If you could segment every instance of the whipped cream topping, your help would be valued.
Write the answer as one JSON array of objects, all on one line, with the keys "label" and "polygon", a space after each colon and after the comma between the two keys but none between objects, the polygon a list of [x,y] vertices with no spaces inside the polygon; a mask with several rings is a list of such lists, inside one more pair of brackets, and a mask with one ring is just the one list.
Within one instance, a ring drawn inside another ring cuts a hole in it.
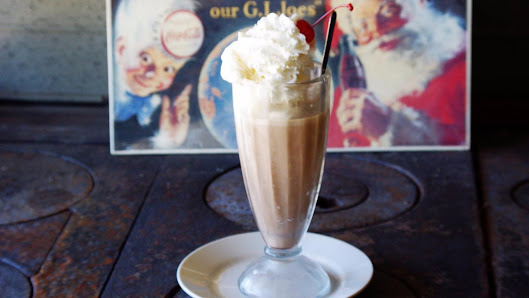
[{"label": "whipped cream topping", "polygon": [[279,15],[272,13],[258,20],[256,25],[247,31],[238,33],[238,40],[229,45],[221,56],[222,61],[221,72],[222,78],[231,83],[239,82],[244,80],[263,81],[274,83],[289,83],[300,82],[308,79],[314,66],[312,57],[310,53],[310,47],[307,43],[304,36],[295,25],[295,17],[291,18],[284,15]]}]

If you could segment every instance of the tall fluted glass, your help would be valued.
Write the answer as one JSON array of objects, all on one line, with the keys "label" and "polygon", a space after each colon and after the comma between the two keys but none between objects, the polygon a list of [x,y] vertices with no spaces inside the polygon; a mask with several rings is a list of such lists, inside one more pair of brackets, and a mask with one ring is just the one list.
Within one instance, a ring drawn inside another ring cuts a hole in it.
[{"label": "tall fluted glass", "polygon": [[321,266],[302,255],[300,242],[307,230],[313,215],[321,183],[325,153],[330,105],[330,70],[321,76],[321,68],[318,64],[314,69],[310,78],[301,83],[276,83],[248,81],[233,84],[233,102],[239,155],[246,190],[257,226],[266,244],[264,256],[253,263],[242,275],[239,280],[239,288],[247,295],[261,297],[317,297],[325,294],[330,288],[329,278]]}]

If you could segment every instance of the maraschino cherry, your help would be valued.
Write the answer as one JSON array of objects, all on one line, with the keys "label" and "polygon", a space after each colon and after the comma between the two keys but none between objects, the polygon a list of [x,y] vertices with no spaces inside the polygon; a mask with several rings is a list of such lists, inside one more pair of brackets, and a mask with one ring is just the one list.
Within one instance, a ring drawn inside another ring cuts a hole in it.
[{"label": "maraschino cherry", "polygon": [[314,38],[315,36],[314,29],[312,28],[316,25],[326,17],[332,12],[337,9],[342,7],[347,8],[351,11],[353,11],[354,7],[351,3],[340,5],[339,5],[335,7],[328,11],[322,16],[313,24],[311,25],[306,21],[302,19],[297,20],[296,25],[297,27],[300,31],[306,38],[306,42],[310,44]]}]

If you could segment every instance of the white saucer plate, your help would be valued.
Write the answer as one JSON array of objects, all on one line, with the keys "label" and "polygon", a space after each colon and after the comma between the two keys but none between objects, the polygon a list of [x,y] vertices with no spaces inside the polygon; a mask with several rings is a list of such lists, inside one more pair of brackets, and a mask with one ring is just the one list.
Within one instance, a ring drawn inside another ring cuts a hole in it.
[{"label": "white saucer plate", "polygon": [[[200,247],[188,255],[180,264],[177,270],[177,280],[183,290],[192,297],[245,297],[239,290],[237,282],[239,277],[249,264],[256,259],[264,255],[265,244],[259,232],[252,232],[230,236],[214,241]],[[331,289],[327,297],[348,297],[356,295],[365,288],[370,281],[373,274],[373,266],[370,260],[362,251],[347,243],[331,237],[313,233],[307,233],[302,240],[302,254],[319,263],[329,275],[331,279]]]}]

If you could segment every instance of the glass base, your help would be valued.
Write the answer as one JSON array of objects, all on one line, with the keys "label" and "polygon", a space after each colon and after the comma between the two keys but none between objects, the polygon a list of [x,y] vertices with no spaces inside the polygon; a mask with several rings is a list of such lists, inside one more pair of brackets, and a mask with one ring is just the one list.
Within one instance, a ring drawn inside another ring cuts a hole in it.
[{"label": "glass base", "polygon": [[329,291],[331,286],[329,277],[320,265],[312,261],[307,257],[300,255],[301,248],[299,247],[288,250],[278,250],[267,247],[265,249],[266,254],[254,262],[244,271],[239,279],[239,289],[246,295],[252,297],[320,297],[324,295]]}]

